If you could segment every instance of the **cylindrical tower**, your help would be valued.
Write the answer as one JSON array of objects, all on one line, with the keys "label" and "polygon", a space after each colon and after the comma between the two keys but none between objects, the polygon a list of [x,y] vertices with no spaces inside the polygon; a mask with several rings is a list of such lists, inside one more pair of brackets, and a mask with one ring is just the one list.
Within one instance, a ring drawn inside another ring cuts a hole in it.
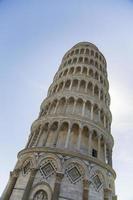
[{"label": "cylindrical tower", "polygon": [[88,42],[80,42],[70,49],[64,56],[60,66],[49,89],[46,99],[42,102],[38,119],[32,124],[31,131],[28,142],[25,149],[18,153],[18,161],[13,172],[12,172],[7,186],[2,196],[3,200],[59,200],[116,200],[115,189],[114,183],[116,175],[112,167],[112,150],[114,143],[111,133],[111,124],[112,118],[109,106],[110,106],[109,85],[107,77],[107,66],[105,58],[96,46]]}]

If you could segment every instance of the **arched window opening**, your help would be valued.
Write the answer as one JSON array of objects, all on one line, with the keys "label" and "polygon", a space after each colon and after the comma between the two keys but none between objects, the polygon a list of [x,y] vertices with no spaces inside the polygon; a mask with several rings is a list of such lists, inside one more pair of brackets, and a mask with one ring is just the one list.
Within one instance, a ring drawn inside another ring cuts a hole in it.
[{"label": "arched window opening", "polygon": [[79,54],[79,49],[76,49],[75,52],[75,54]]},{"label": "arched window opening", "polygon": [[59,131],[57,145],[59,147],[63,147],[64,148],[67,135],[68,131],[68,128],[69,126],[67,122],[64,122],[61,126],[60,130]]},{"label": "arched window opening", "polygon": [[72,59],[68,60],[68,64],[71,64],[72,60],[70,60]]},{"label": "arched window opening", "polygon": [[72,57],[74,53],[74,52],[73,50],[70,54]]},{"label": "arched window opening", "polygon": [[96,51],[95,56],[97,59],[98,57],[98,53]]},{"label": "arched window opening", "polygon": [[72,114],[73,112],[74,107],[74,103],[75,101],[73,97],[70,97],[67,102],[67,106],[66,111],[67,113]]},{"label": "arched window opening", "polygon": [[77,59],[76,56],[73,60],[73,64],[76,64],[77,63]]},{"label": "arched window opening", "polygon": [[62,91],[63,83],[62,81],[59,85],[58,89],[58,93],[61,89]]},{"label": "arched window opening", "polygon": [[92,78],[93,76],[93,70],[91,68],[89,71],[89,74]]},{"label": "arched window opening", "polygon": [[80,89],[79,87],[80,91],[81,92],[85,92],[86,83],[83,79],[80,83]]},{"label": "arched window opening", "polygon": [[68,72],[68,69],[66,69],[63,74],[63,76],[66,76]]},{"label": "arched window opening", "polygon": [[97,72],[95,74],[95,79],[98,80],[99,78],[99,76]]},{"label": "arched window opening", "polygon": [[83,104],[83,100],[82,99],[78,99],[76,103],[76,110],[75,110],[77,115],[81,115],[82,113]]},{"label": "arched window opening", "polygon": [[80,74],[81,72],[81,67],[78,66],[76,69],[75,74]]},{"label": "arched window opening", "polygon": [[90,101],[87,101],[85,107],[85,117],[90,118],[91,116],[91,105]]},{"label": "arched window opening", "polygon": [[72,85],[72,90],[75,91],[77,90],[78,84],[78,80],[73,80]]},{"label": "arched window opening", "polygon": [[94,62],[92,58],[90,61],[91,66],[92,65],[94,65]]},{"label": "arched window opening", "polygon": [[92,94],[93,88],[93,86],[91,82],[89,82],[87,88],[87,92],[90,94]]},{"label": "arched window opening", "polygon": [[70,80],[67,80],[65,84],[65,88],[68,89],[69,89],[71,82]]},{"label": "arched window opening", "polygon": [[95,96],[99,96],[99,90],[97,84],[94,88],[94,94]]},{"label": "arched window opening", "polygon": [[85,67],[84,66],[82,74],[83,73],[85,75],[87,75],[87,68]]},{"label": "arched window opening", "polygon": [[55,141],[55,133],[58,128],[58,122],[54,122],[51,126],[49,130],[47,142],[46,140],[46,146],[53,146],[53,145]]},{"label": "arched window opening", "polygon": [[95,51],[91,50],[91,56],[94,56],[94,52]]},{"label": "arched window opening", "polygon": [[89,59],[86,57],[85,56],[84,62],[85,64],[89,64]]},{"label": "arched window opening", "polygon": [[77,149],[78,138],[79,132],[79,128],[78,124],[73,124],[71,131],[71,136],[69,146],[70,149]]},{"label": "arched window opening", "polygon": [[81,49],[80,52],[80,54],[83,54],[84,53],[84,49]]},{"label": "arched window opening", "polygon": [[83,57],[79,57],[79,61],[77,62],[82,63],[83,61]]},{"label": "arched window opening", "polygon": [[86,127],[83,127],[81,141],[80,150],[84,153],[88,153],[88,147],[89,135],[89,131],[88,127],[84,126]]},{"label": "arched window opening", "polygon": [[71,69],[70,67],[69,74],[73,74],[74,70],[73,66]]},{"label": "arched window opening", "polygon": [[98,68],[98,64],[99,63],[95,62],[95,67]]},{"label": "arched window opening", "polygon": [[86,49],[86,54],[89,55],[89,49]]}]

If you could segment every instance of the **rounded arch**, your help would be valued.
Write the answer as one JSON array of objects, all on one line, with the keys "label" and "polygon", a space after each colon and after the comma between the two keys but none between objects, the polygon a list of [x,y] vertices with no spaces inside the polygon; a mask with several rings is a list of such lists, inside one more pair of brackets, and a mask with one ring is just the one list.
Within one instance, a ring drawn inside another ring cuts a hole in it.
[{"label": "rounded arch", "polygon": [[63,166],[65,170],[68,168],[69,168],[69,166],[75,167],[73,166],[78,166],[80,170],[83,177],[87,179],[90,178],[88,176],[89,172],[88,174],[88,169],[85,163],[84,162],[84,161],[79,160],[81,159],[75,158],[69,158],[64,164],[64,166]]},{"label": "rounded arch", "polygon": [[68,89],[69,89],[71,82],[71,80],[67,80],[65,83],[65,88]]},{"label": "rounded arch", "polygon": [[72,114],[73,113],[74,105],[75,100],[74,97],[69,97],[69,99],[67,101],[67,105],[66,112]]},{"label": "rounded arch", "polygon": [[67,135],[69,127],[69,123],[67,122],[63,122],[60,127],[58,135],[57,147],[63,147],[64,148]]},{"label": "rounded arch", "polygon": [[81,152],[85,153],[86,154],[87,154],[89,149],[88,148],[89,134],[89,130],[87,126],[84,126],[82,130],[81,144],[80,147]]},{"label": "rounded arch", "polygon": [[88,55],[89,55],[89,48],[88,50],[87,48],[85,53]]},{"label": "rounded arch", "polygon": [[92,59],[90,59],[90,64],[93,65],[94,65],[94,60]]},{"label": "rounded arch", "polygon": [[77,98],[76,105],[75,114],[80,115],[82,114],[83,102],[83,101],[80,97],[78,100]]},{"label": "rounded arch", "polygon": [[92,94],[93,90],[93,85],[90,81],[87,86],[87,93]]},{"label": "rounded arch", "polygon": [[67,98],[63,97],[59,100],[59,104],[57,109],[57,113],[64,113],[65,111],[66,99]]},{"label": "rounded arch", "polygon": [[84,59],[84,63],[87,64],[89,64],[89,60],[86,56]]},{"label": "rounded arch", "polygon": [[83,57],[79,57],[79,58],[78,62],[81,63],[83,62]]},{"label": "rounded arch", "polygon": [[99,97],[99,89],[97,85],[95,85],[94,90],[94,95],[98,97]]},{"label": "rounded arch", "polygon": [[44,154],[39,157],[38,164],[38,168],[44,164],[44,163],[48,163],[48,161],[53,161],[54,165],[53,163],[55,169],[59,172],[62,172],[63,168],[59,157],[57,155],[50,153],[46,153],[48,154]]},{"label": "rounded arch", "polygon": [[63,76],[66,76],[68,72],[68,69],[66,69],[63,74]]},{"label": "rounded arch", "polygon": [[80,54],[83,54],[84,52],[84,48],[80,49]]},{"label": "rounded arch", "polygon": [[59,122],[57,121],[56,121],[52,123],[49,129],[48,136],[46,143],[46,146],[53,146],[55,141],[55,135],[56,137],[55,133],[57,130],[59,126]]},{"label": "rounded arch", "polygon": [[75,74],[80,74],[81,72],[81,67],[79,65],[77,68],[76,66]]},{"label": "rounded arch", "polygon": [[77,62],[77,57],[74,57],[73,62],[73,64],[76,64]]},{"label": "rounded arch", "polygon": [[76,79],[75,78],[72,82],[72,90],[75,91],[77,90],[78,84],[79,81]]},{"label": "rounded arch", "polygon": [[87,75],[87,67],[83,67],[83,69],[82,74]]},{"label": "rounded arch", "polygon": [[83,80],[81,80],[80,83],[79,91],[81,92],[85,92],[86,84],[87,83]]},{"label": "rounded arch", "polygon": [[92,78],[93,76],[93,70],[91,68],[89,71],[89,74]]},{"label": "rounded arch", "polygon": [[92,106],[90,101],[87,101],[85,105],[85,117],[86,117],[90,118],[91,116],[91,108]]},{"label": "rounded arch", "polygon": [[42,196],[42,200],[46,200],[44,199],[49,200],[51,200],[52,196],[52,189],[49,184],[43,181],[41,182],[36,184],[31,190],[30,199],[36,200],[35,196],[39,194],[40,195]]},{"label": "rounded arch", "polygon": [[76,123],[75,122],[72,126],[71,130],[71,134],[70,141],[68,147],[69,145],[69,148],[74,150],[77,149],[77,145],[79,133],[79,125]]},{"label": "rounded arch", "polygon": [[71,74],[75,73],[74,72],[74,67],[71,67],[68,73]]}]

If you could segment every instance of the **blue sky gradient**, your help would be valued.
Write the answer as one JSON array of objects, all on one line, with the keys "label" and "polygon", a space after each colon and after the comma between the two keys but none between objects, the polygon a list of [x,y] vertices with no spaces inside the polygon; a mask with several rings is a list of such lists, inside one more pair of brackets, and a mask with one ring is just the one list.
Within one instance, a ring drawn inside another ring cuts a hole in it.
[{"label": "blue sky gradient", "polygon": [[109,1],[105,0],[59,0],[55,1],[51,0],[25,0],[21,1],[13,0],[0,0],[0,92],[0,128],[1,132],[0,137],[0,194],[1,194],[7,182],[9,176],[9,172],[13,169],[17,159],[17,154],[25,145],[30,131],[30,127],[33,121],[37,118],[39,111],[39,107],[42,101],[47,96],[47,90],[52,81],[54,75],[57,70],[63,56],[66,51],[78,42],[83,41],[88,41],[94,43],[103,53],[107,59],[108,67],[108,75],[110,83],[111,103],[111,110],[113,115],[112,132],[115,139],[115,145],[113,157],[114,159],[114,167],[117,173],[116,190],[120,200],[133,200],[132,188],[133,172],[133,158],[132,160],[133,150],[132,140],[133,132],[133,80],[132,76],[133,72],[133,1],[129,0],[113,0]]}]

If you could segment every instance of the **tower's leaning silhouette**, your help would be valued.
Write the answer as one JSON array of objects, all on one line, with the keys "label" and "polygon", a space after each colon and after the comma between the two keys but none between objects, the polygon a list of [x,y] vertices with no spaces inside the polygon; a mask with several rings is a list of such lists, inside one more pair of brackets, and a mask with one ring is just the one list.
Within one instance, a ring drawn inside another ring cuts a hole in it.
[{"label": "tower's leaning silhouette", "polygon": [[18,155],[18,160],[14,169],[10,174],[9,181],[2,195],[2,200],[116,200],[115,189],[114,183],[116,175],[112,167],[112,150],[114,143],[111,133],[111,126],[112,116],[109,108],[110,104],[109,85],[107,77],[107,66],[105,58],[95,45],[88,42],[80,42],[70,49],[64,56],[60,66],[48,91],[48,95],[41,105],[39,117],[31,126],[31,132],[26,147]]}]

